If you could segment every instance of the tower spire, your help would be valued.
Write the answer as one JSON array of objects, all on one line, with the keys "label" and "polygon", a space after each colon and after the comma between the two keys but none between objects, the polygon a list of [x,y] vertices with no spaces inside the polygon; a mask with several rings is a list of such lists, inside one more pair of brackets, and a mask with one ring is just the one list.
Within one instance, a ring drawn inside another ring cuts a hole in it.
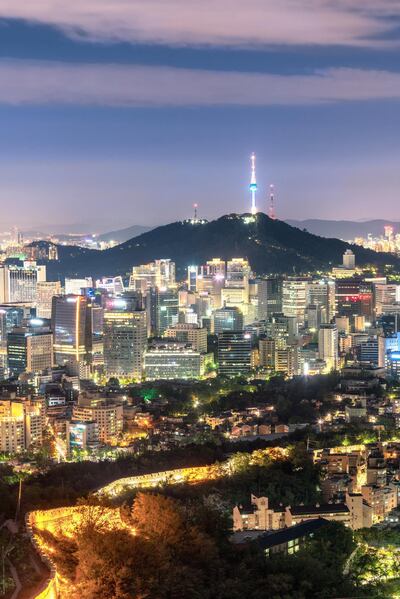
[{"label": "tower spire", "polygon": [[274,220],[276,219],[275,209],[274,190],[274,185],[272,184],[271,183],[270,188],[269,202],[268,215],[269,217]]},{"label": "tower spire", "polygon": [[251,156],[251,180],[250,184],[251,200],[251,214],[254,215],[257,213],[256,200],[257,183],[256,180],[256,157],[254,151]]}]

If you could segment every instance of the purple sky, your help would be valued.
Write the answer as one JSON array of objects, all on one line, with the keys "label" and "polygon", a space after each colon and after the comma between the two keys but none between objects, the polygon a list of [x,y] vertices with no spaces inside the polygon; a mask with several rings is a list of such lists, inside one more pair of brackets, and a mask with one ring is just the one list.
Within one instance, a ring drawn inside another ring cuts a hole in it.
[{"label": "purple sky", "polygon": [[248,210],[249,154],[256,151],[260,208],[265,206],[269,183],[276,185],[278,217],[285,218],[400,218],[398,196],[400,185],[400,131],[399,0],[309,0],[169,0],[82,0],[68,3],[54,0],[0,0],[0,230],[17,223],[21,228],[38,228],[65,223],[97,231],[134,224],[154,225],[190,216],[194,201],[200,204],[200,214],[210,219],[226,212]]}]

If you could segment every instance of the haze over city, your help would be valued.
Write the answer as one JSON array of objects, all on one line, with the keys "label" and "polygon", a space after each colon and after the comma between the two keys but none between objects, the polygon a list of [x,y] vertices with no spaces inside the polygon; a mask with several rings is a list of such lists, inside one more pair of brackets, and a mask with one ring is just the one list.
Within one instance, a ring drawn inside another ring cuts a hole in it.
[{"label": "haze over city", "polygon": [[396,219],[400,176],[398,167],[400,150],[398,108],[400,97],[400,77],[398,60],[400,4],[389,0],[308,2],[237,1],[195,2],[82,1],[71,6],[49,1],[20,2],[1,0],[0,5],[0,201],[3,227],[16,224],[9,207],[17,209],[21,228],[84,224],[96,231],[135,224],[152,226],[191,216],[191,205],[198,201],[200,214],[210,219],[225,213],[246,211],[250,152],[255,151],[258,159],[259,202],[261,210],[270,182],[276,185],[278,217],[283,218],[375,218],[378,205],[381,218]]}]

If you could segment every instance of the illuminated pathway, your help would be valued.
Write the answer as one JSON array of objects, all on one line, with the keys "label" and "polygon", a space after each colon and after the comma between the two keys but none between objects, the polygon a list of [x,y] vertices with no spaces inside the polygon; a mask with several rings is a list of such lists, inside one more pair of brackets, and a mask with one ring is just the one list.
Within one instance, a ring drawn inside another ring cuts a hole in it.
[{"label": "illuminated pathway", "polygon": [[[120,528],[126,526],[120,517],[119,509],[106,508],[91,506],[76,507],[73,506],[42,511],[34,511],[27,514],[26,521],[27,532],[35,548],[43,560],[51,570],[51,577],[46,587],[40,593],[36,595],[35,599],[57,599],[68,595],[68,591],[65,587],[65,583],[56,571],[50,558],[51,552],[44,542],[39,532],[51,532],[55,537],[59,534],[71,538],[85,516],[85,510],[99,510],[100,517],[104,518],[108,526]],[[235,454],[229,459],[222,463],[215,463],[211,465],[185,468],[140,475],[118,479],[102,488],[97,492],[97,496],[110,497],[116,497],[130,490],[148,488],[154,488],[164,485],[185,484],[193,484],[217,479],[235,474]],[[275,459],[283,458],[288,451],[283,448],[276,447],[267,449],[254,451],[248,458],[250,465],[261,465],[266,458]]]},{"label": "illuminated pathway", "polygon": [[104,496],[115,497],[129,490],[144,488],[152,488],[164,485],[171,485],[185,483],[194,483],[217,479],[228,474],[228,468],[227,464],[212,464],[214,465],[178,469],[129,477],[119,479],[100,489],[96,495]]}]

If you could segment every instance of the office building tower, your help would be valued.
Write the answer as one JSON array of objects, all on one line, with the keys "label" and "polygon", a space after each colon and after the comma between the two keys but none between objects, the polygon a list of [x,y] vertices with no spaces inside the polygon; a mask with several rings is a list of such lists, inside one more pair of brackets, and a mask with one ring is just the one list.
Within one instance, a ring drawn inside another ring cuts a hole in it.
[{"label": "office building tower", "polygon": [[251,368],[251,335],[242,331],[225,331],[218,334],[218,371],[220,375],[231,377],[243,375],[247,374]]},{"label": "office building tower", "polygon": [[391,308],[396,309],[400,304],[400,285],[395,284],[379,283],[375,283],[374,286],[375,301],[375,305],[376,315],[379,316],[382,314],[390,312]]},{"label": "office building tower", "polygon": [[94,367],[101,366],[104,362],[104,346],[103,342],[104,338],[103,332],[104,322],[104,309],[100,304],[95,303],[94,299],[89,299],[87,304],[86,327],[87,363]]},{"label": "office building tower", "polygon": [[370,336],[367,340],[360,343],[358,347],[358,353],[359,361],[363,363],[367,363],[377,367],[383,368],[385,365],[385,340],[383,337],[375,336]]},{"label": "office building tower", "polygon": [[6,265],[0,267],[0,303],[30,303],[35,304],[37,299],[37,283],[46,281],[46,266],[39,266],[34,262],[25,261],[22,266]]},{"label": "office building tower", "polygon": [[201,368],[202,364],[200,352],[194,350],[192,346],[185,343],[173,342],[166,341],[153,343],[146,351],[144,360],[145,366],[145,375],[147,380],[195,379],[201,377]]},{"label": "office building tower", "polygon": [[233,258],[227,262],[226,269],[226,287],[246,287],[252,274],[250,265],[248,261],[242,258]]},{"label": "office building tower", "polygon": [[326,318],[325,323],[331,322],[335,315],[335,282],[326,280],[310,281],[307,288],[308,296],[307,301],[309,305],[321,306],[325,310]]},{"label": "office building tower", "polygon": [[319,330],[318,337],[318,344],[319,358],[325,361],[327,371],[337,370],[339,364],[338,357],[338,330],[336,324],[322,324]]},{"label": "office building tower", "polygon": [[[385,337],[389,337],[396,334],[400,331],[400,313],[396,313],[392,314],[385,314],[380,316],[378,320],[378,325],[382,331],[382,332]],[[1,307],[0,312],[1,314]]]},{"label": "office building tower", "polygon": [[354,277],[350,279],[346,278],[336,280],[336,304],[337,314],[341,316],[347,316],[351,319],[355,315],[361,315],[365,316],[367,322],[372,322],[374,311],[373,290],[372,283],[367,282],[362,279]]},{"label": "office building tower", "polygon": [[197,278],[199,273],[198,272],[198,266],[193,265],[188,267],[187,282],[187,286],[189,291],[192,292],[196,292],[197,290]]},{"label": "office building tower", "polygon": [[175,287],[176,283],[175,272],[175,263],[169,259],[161,259],[150,263],[133,267],[129,283],[129,288],[139,290],[143,292],[152,287],[156,287],[160,289]]},{"label": "office building tower", "polygon": [[335,318],[335,322],[339,333],[349,334],[350,330],[350,322],[349,317],[345,316],[336,316]]},{"label": "office building tower", "polygon": [[313,332],[317,331],[319,329],[320,325],[327,322],[326,310],[325,306],[317,304],[309,304],[306,309],[306,324],[308,329]]},{"label": "office building tower", "polygon": [[389,352],[386,356],[386,370],[389,375],[398,381],[400,378],[400,351]]},{"label": "office building tower", "polygon": [[18,327],[22,325],[24,319],[28,318],[30,316],[30,312],[28,308],[14,306],[4,305],[0,305],[0,347],[5,347],[7,343],[7,336],[11,331],[14,327]]},{"label": "office building tower", "polygon": [[104,310],[104,365],[106,376],[111,377],[141,380],[143,373],[143,358],[147,343],[147,323],[145,311],[134,311],[117,308]]},{"label": "office building tower", "polygon": [[283,279],[280,277],[271,277],[266,279],[265,278],[266,284],[267,306],[267,318],[276,313],[282,313],[282,307]]},{"label": "office building tower", "polygon": [[204,270],[203,274],[210,276],[217,276],[221,278],[226,278],[226,265],[225,261],[218,258],[214,258],[214,259],[207,261]]},{"label": "office building tower", "polygon": [[275,358],[276,344],[276,340],[271,338],[263,338],[259,340],[259,363],[262,368],[273,370],[275,369]]},{"label": "office building tower", "polygon": [[274,371],[280,373],[284,374],[287,376],[292,377],[298,374],[298,348],[297,344],[291,344],[284,348],[277,347],[275,351],[275,364]]},{"label": "office building tower", "polygon": [[[225,284],[225,289],[222,290],[222,306],[224,303],[224,292],[227,293],[229,289],[236,289],[241,292],[242,302],[246,304],[249,302],[249,282],[252,275],[250,266],[248,261],[241,258],[235,258],[227,262],[227,266]],[[231,301],[237,302],[239,300],[235,299]]]},{"label": "office building tower", "polygon": [[361,315],[355,315],[354,318],[354,332],[359,333],[365,332],[366,328],[366,325],[365,316]]},{"label": "office building tower", "polygon": [[274,314],[268,318],[268,319],[265,323],[265,334],[272,339],[285,339],[288,343],[292,343],[298,336],[298,323],[296,317],[289,317],[282,314]]},{"label": "office building tower", "polygon": [[219,334],[225,331],[242,331],[244,326],[243,315],[241,311],[236,307],[224,307],[214,311],[213,316],[213,330],[214,334]]},{"label": "office building tower", "polygon": [[265,279],[254,279],[250,280],[249,291],[249,301],[250,305],[254,307],[255,320],[266,320],[268,317],[268,281]]},{"label": "office building tower", "polygon": [[179,311],[179,298],[177,290],[171,289],[157,288],[147,295],[149,301],[147,309],[150,313],[151,323],[155,325],[153,332],[154,335],[159,337],[163,336],[165,331],[178,323]]},{"label": "office building tower", "polygon": [[282,309],[285,316],[296,318],[299,325],[304,325],[305,321],[305,313],[308,296],[308,280],[299,278],[289,278],[283,281],[282,296]]},{"label": "office building tower", "polygon": [[59,281],[53,282],[39,281],[37,284],[36,309],[36,315],[38,318],[51,319],[52,303],[52,298],[57,295],[61,295],[61,284]]},{"label": "office building tower", "polygon": [[104,290],[108,293],[112,295],[121,295],[125,290],[122,277],[120,275],[115,277],[107,277],[97,280],[96,281],[96,288]]},{"label": "office building tower", "polygon": [[353,252],[349,249],[347,249],[343,255],[343,266],[345,269],[354,270],[355,268],[355,256]]},{"label": "office building tower", "polygon": [[89,352],[87,332],[87,322],[88,300],[85,296],[79,295],[53,296],[52,307],[52,326],[54,345],[55,363],[61,366],[68,365],[70,371],[76,374],[79,372],[79,364],[87,361]]},{"label": "office building tower", "polygon": [[201,353],[207,353],[207,330],[195,324],[185,323],[179,323],[176,325],[166,330],[164,334],[165,338],[173,338],[180,342],[189,344],[197,351]]},{"label": "office building tower", "polygon": [[84,295],[87,288],[93,288],[93,279],[90,277],[83,278],[65,278],[65,295]]},{"label": "office building tower", "polygon": [[246,313],[249,300],[249,288],[246,289],[242,287],[226,287],[221,289],[221,302],[223,306],[230,307],[236,307],[242,311],[242,313]]},{"label": "office building tower", "polygon": [[39,373],[53,367],[53,335],[48,326],[42,326],[43,322],[39,320],[32,320],[29,326],[13,328],[7,337],[7,354],[8,368],[11,375],[17,377],[24,372],[33,373]]}]

